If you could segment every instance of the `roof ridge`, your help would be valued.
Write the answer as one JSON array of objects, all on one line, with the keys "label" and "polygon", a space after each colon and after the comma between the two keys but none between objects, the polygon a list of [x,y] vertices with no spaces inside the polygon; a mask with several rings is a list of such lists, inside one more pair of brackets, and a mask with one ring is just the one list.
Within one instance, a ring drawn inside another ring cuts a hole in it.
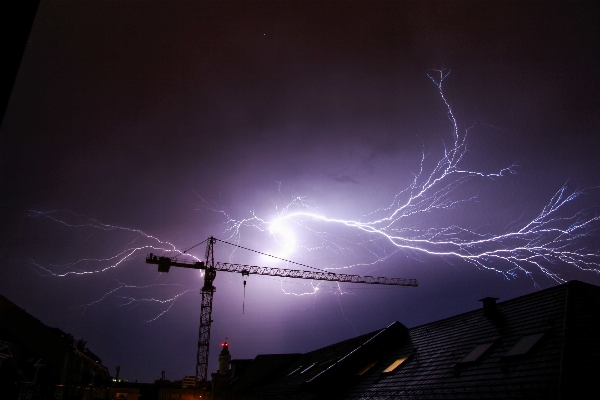
[{"label": "roof ridge", "polygon": [[[595,285],[576,280],[572,280],[562,284],[539,290],[502,301],[497,303],[498,307],[508,303],[517,302],[529,297],[539,296],[548,292],[564,290],[566,296],[566,288],[570,286],[579,285],[583,285],[600,290],[600,287]],[[437,323],[441,323],[450,319],[454,319],[459,317],[463,317],[468,314],[480,312],[483,308],[477,308],[457,314],[456,314],[437,320],[410,327],[407,329],[412,330]]]}]

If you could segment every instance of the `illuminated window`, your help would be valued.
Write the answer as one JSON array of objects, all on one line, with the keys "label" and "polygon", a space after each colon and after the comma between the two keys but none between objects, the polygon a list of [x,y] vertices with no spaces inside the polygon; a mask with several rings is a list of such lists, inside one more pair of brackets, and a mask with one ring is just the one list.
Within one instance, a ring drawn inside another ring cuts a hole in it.
[{"label": "illuminated window", "polygon": [[382,372],[383,373],[390,373],[394,371],[407,360],[408,357],[404,357],[399,359],[398,359],[395,361]]},{"label": "illuminated window", "polygon": [[354,375],[358,376],[362,375],[365,373],[373,367],[376,363],[377,362],[373,362],[368,364]]},{"label": "illuminated window", "polygon": [[523,355],[530,351],[533,346],[541,339],[544,333],[539,333],[535,334],[529,335],[523,337],[506,353],[505,357],[515,356],[519,355]]},{"label": "illuminated window", "polygon": [[479,344],[469,353],[461,360],[460,359],[459,363],[469,363],[477,361],[494,343],[495,342],[489,342],[487,343]]}]

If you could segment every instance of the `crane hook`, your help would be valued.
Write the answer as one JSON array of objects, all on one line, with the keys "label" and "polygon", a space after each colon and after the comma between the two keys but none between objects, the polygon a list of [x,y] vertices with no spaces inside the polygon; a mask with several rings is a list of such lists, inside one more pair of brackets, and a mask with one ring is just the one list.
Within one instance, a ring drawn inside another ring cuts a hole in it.
[{"label": "crane hook", "polygon": [[244,289],[243,298],[243,314],[245,314],[245,295],[246,281],[246,277],[250,276],[249,275],[249,271],[247,270],[242,270],[241,272],[243,279],[243,285]]}]

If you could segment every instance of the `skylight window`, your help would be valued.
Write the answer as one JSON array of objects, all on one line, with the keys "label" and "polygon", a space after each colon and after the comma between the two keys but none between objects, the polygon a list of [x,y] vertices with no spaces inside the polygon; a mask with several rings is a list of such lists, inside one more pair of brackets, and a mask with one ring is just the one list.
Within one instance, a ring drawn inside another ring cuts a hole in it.
[{"label": "skylight window", "polygon": [[313,363],[306,368],[300,371],[300,374],[304,374],[305,373],[315,366],[316,365],[319,363],[315,362]]},{"label": "skylight window", "polygon": [[301,369],[303,368],[303,366],[299,366],[299,367],[294,369],[286,375],[289,376],[290,376],[297,372]]},{"label": "skylight window", "polygon": [[396,360],[381,373],[390,373],[394,371],[406,361],[408,357],[404,357]]},{"label": "skylight window", "polygon": [[520,355],[524,355],[530,351],[533,346],[538,343],[545,333],[539,333],[535,334],[529,335],[523,337],[506,353],[505,357],[515,356]]},{"label": "skylight window", "polygon": [[490,342],[484,343],[478,345],[469,352],[464,358],[459,361],[459,364],[470,363],[475,362],[480,359],[483,355],[494,343],[494,341]]},{"label": "skylight window", "polygon": [[359,376],[361,376],[362,375],[371,369],[376,363],[377,362],[373,362],[368,364],[360,370],[354,375]]}]

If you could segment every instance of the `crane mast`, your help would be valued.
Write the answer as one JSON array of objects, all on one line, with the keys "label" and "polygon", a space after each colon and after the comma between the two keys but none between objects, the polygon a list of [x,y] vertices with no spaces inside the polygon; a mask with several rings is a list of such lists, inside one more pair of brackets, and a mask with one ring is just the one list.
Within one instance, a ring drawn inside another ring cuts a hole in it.
[{"label": "crane mast", "polygon": [[216,272],[214,268],[214,251],[213,247],[215,239],[211,236],[208,241],[205,253],[206,267],[204,277],[204,284],[201,290],[201,306],[199,326],[198,344],[196,370],[196,376],[197,380],[206,381],[208,369],[208,358],[209,352],[211,319],[213,298],[215,290],[213,283],[216,276]]},{"label": "crane mast", "polygon": [[218,240],[211,236],[207,242],[204,262],[200,261],[195,262],[181,261],[168,257],[157,256],[150,253],[146,258],[146,264],[157,264],[159,272],[168,273],[171,266],[185,268],[204,270],[204,282],[201,292],[201,304],[196,371],[197,382],[207,382],[209,347],[213,296],[216,289],[213,284],[217,271],[240,273],[247,276],[251,274],[315,280],[319,280],[339,282],[418,287],[417,279],[391,278],[332,273],[327,271],[313,271],[263,267],[219,262],[215,263],[214,258],[214,243]]}]

